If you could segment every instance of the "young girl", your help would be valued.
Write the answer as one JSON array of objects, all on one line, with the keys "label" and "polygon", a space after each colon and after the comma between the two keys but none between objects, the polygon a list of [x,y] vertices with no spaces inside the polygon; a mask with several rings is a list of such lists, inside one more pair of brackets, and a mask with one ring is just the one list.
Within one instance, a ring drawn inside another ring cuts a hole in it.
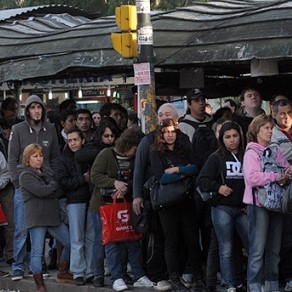
[{"label": "young girl", "polygon": [[83,285],[87,282],[93,282],[93,263],[92,259],[94,234],[91,217],[88,214],[88,203],[90,198],[89,183],[90,175],[88,171],[88,164],[81,164],[76,161],[75,157],[75,153],[80,150],[85,142],[82,133],[79,129],[75,128],[68,131],[68,147],[65,148],[62,154],[59,172],[59,183],[65,193],[67,200],[67,206],[69,226],[71,247],[70,268],[76,285]]},{"label": "young girl", "polygon": [[242,168],[242,164],[244,149],[244,141],[241,129],[239,125],[231,121],[227,121],[221,125],[218,140],[219,149],[210,156],[203,167],[197,180],[197,184],[202,191],[218,193],[221,195],[218,205],[212,208],[211,213],[212,222],[214,227],[219,244],[219,252],[221,271],[228,292],[235,292],[237,286],[235,274],[234,259],[234,231],[236,230],[246,250],[248,249],[248,231],[247,218],[244,206],[242,202],[244,190],[244,182]]},{"label": "young girl", "polygon": [[43,167],[44,157],[44,150],[39,144],[29,144],[24,150],[22,157],[22,165],[19,169],[20,173],[19,180],[24,203],[24,220],[25,226],[29,231],[31,246],[31,258],[30,267],[37,287],[37,291],[45,292],[47,291],[44,285],[42,271],[42,263],[43,251],[46,233],[47,231],[62,244],[63,248],[60,265],[60,270],[64,265],[68,265],[69,261],[70,253],[69,234],[67,226],[60,220],[58,209],[58,185],[53,176],[53,170]]}]

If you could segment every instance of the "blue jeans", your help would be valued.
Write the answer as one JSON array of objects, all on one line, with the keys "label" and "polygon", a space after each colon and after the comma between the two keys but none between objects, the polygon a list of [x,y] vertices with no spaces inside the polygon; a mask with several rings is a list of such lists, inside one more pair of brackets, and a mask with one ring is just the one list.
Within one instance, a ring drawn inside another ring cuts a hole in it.
[{"label": "blue jeans", "polygon": [[124,265],[123,254],[125,245],[128,253],[128,260],[130,264],[132,271],[134,281],[136,281],[142,277],[146,274],[143,268],[142,251],[141,241],[124,241],[126,242],[107,244],[106,243],[105,248],[107,263],[108,267],[111,274],[111,281],[113,282],[119,278],[123,278],[124,272]]},{"label": "blue jeans", "polygon": [[55,238],[63,245],[62,255],[61,256],[61,260],[68,263],[70,258],[70,249],[69,234],[68,227],[63,223],[59,224],[61,225],[55,226],[48,226],[34,227],[29,229],[30,238],[31,242],[31,260],[30,264],[32,273],[37,274],[42,272],[42,264],[43,252],[45,240],[46,232],[48,232]]},{"label": "blue jeans", "polygon": [[87,211],[87,203],[80,203],[76,204],[67,204],[69,226],[70,236],[71,252],[70,261],[70,270],[73,274],[74,279],[78,277],[85,277],[86,279],[92,277],[94,268],[93,261],[93,255],[94,231],[92,217]]},{"label": "blue jeans", "polygon": [[89,214],[92,216],[94,233],[94,238],[93,251],[92,255],[94,267],[94,276],[97,277],[104,277],[104,257],[105,253],[104,251],[104,247],[102,243],[102,224],[100,216],[100,214],[89,210]]},{"label": "blue jeans", "polygon": [[211,215],[213,224],[217,237],[219,245],[219,252],[221,272],[222,275],[227,288],[236,288],[236,282],[234,262],[234,231],[236,230],[241,239],[243,244],[248,252],[248,223],[246,214],[237,207],[221,205],[212,208]]},{"label": "blue jeans", "polygon": [[265,280],[265,291],[279,291],[279,286],[278,280],[279,276],[279,269],[278,267],[280,259],[279,254],[281,245],[281,241],[283,225],[283,215],[279,213],[268,211],[267,209],[248,204],[248,208],[249,236],[249,249],[248,264],[247,279],[250,292],[254,292],[261,291],[261,286]]},{"label": "blue jeans", "polygon": [[25,260],[28,259],[29,255],[27,251],[27,245],[28,231],[25,227],[24,222],[24,204],[21,192],[20,188],[16,189],[15,188],[14,201],[14,240],[13,244],[14,252],[13,250],[14,261],[12,265],[12,271],[18,270],[25,271]]}]

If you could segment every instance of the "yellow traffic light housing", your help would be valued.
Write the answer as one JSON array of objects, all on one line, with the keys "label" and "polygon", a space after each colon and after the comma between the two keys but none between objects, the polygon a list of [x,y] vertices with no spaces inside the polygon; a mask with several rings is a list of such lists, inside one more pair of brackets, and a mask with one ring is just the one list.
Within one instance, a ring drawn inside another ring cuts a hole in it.
[{"label": "yellow traffic light housing", "polygon": [[115,12],[116,19],[116,23],[120,29],[121,29],[122,33],[112,33],[111,36],[113,47],[118,53],[122,55],[123,58],[130,58],[137,57],[137,13],[136,6],[132,5],[123,5],[120,7],[116,7]]}]

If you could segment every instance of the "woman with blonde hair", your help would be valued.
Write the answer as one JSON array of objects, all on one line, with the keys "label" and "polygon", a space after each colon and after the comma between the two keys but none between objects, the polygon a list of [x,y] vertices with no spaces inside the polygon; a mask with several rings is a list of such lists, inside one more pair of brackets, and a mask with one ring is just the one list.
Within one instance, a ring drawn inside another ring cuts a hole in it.
[{"label": "woman with blonde hair", "polygon": [[67,226],[60,220],[58,208],[58,184],[54,177],[51,169],[43,167],[44,155],[44,149],[38,144],[30,144],[23,150],[22,161],[22,166],[19,166],[20,175],[19,180],[24,203],[24,219],[25,227],[28,229],[31,243],[31,257],[30,266],[37,288],[36,292],[47,292],[44,284],[42,272],[42,261],[46,232],[48,232],[63,245],[63,249],[61,259],[62,262],[69,262],[70,251],[69,234]]},{"label": "woman with blonde hair", "polygon": [[[280,259],[279,255],[281,244],[283,221],[283,217],[281,213],[268,210],[260,204],[257,195],[257,189],[271,183],[277,183],[282,186],[290,180],[292,170],[289,164],[277,146],[271,146],[270,143],[272,135],[273,121],[271,117],[263,114],[254,118],[249,126],[247,134],[247,145],[244,157],[243,168],[245,183],[245,188],[243,201],[247,206],[247,215],[249,226],[248,236],[249,238],[249,247],[247,277],[248,285],[251,292],[261,291],[261,286],[264,285],[264,291],[279,291],[279,270],[278,266]],[[261,166],[261,156],[275,157],[272,163],[283,169],[282,173],[270,171],[271,172],[264,172]]]}]

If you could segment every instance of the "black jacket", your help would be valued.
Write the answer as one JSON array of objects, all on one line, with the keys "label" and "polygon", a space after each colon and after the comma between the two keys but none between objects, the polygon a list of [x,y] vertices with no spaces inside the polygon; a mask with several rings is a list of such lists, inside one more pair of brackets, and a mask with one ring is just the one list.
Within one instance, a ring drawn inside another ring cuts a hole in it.
[{"label": "black jacket", "polygon": [[[204,165],[197,179],[197,184],[201,189],[202,191],[213,192],[217,192],[222,184],[225,184],[233,190],[230,196],[226,197],[222,195],[220,201],[220,205],[226,205],[242,207],[243,205],[244,181],[241,162],[237,161],[230,152],[224,157],[219,156],[219,154],[215,152],[208,159]],[[221,171],[224,178],[224,183],[222,178]]]},{"label": "black jacket", "polygon": [[63,152],[61,158],[60,169],[59,167],[58,175],[59,183],[66,196],[67,200],[67,204],[82,203],[88,203],[90,198],[90,194],[89,185],[84,179],[83,174],[87,172],[89,168],[87,163],[82,164],[77,162],[75,158],[75,153],[71,151],[68,146]]}]

